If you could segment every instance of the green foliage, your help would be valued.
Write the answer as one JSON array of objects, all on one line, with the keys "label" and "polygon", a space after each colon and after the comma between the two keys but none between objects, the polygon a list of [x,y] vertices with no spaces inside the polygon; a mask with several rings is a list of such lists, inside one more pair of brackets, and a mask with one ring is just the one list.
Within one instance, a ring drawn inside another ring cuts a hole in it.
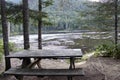
[{"label": "green foliage", "polygon": [[10,42],[9,43],[9,51],[15,51],[16,50],[15,45],[14,43]]},{"label": "green foliage", "polygon": [[48,1],[43,1],[42,4],[46,7],[47,7],[53,4],[53,0],[46,0]]},{"label": "green foliage", "polygon": [[3,42],[4,41],[0,40],[0,61],[1,61],[3,54]]},{"label": "green foliage", "polygon": [[109,57],[112,56],[113,52],[114,52],[114,48],[115,48],[114,44],[110,43],[106,43],[102,44],[96,47],[96,50],[95,55],[98,56],[98,55],[103,56]]},{"label": "green foliage", "polygon": [[0,62],[2,59],[3,54],[1,52],[0,54]]},{"label": "green foliage", "polygon": [[0,40],[0,54],[3,53],[3,42],[4,41]]},{"label": "green foliage", "polygon": [[7,11],[6,9],[7,16],[7,20],[8,18],[9,22],[11,22],[15,24],[19,24],[22,23],[22,4],[17,4],[10,2],[6,2],[7,6],[6,7]]},{"label": "green foliage", "polygon": [[[101,2],[86,2],[85,5],[87,6],[86,9],[80,12],[79,13],[81,17],[81,18],[77,20],[79,24],[80,22],[81,24],[84,20],[86,22],[84,23],[83,24],[87,23],[85,24],[90,27],[90,28],[94,30],[95,28],[101,31],[109,31],[114,29],[114,21],[115,7],[115,0],[101,0]],[[120,10],[120,4],[118,4],[118,16],[120,13],[119,8]],[[117,2],[120,3],[120,1]],[[118,26],[120,25],[119,23]]]},{"label": "green foliage", "polygon": [[113,57],[119,59],[120,59],[120,44],[119,44],[115,47],[118,49],[114,50],[114,52]]},{"label": "green foliage", "polygon": [[118,58],[116,59],[120,58],[120,44],[116,45],[114,43],[110,42],[106,43],[100,45],[96,47],[95,56],[99,56],[108,57]]},{"label": "green foliage", "polygon": [[[1,60],[4,52],[3,47],[3,40],[0,40],[0,60]],[[15,51],[15,47],[14,43],[11,43],[10,41],[9,46],[9,51]]]}]

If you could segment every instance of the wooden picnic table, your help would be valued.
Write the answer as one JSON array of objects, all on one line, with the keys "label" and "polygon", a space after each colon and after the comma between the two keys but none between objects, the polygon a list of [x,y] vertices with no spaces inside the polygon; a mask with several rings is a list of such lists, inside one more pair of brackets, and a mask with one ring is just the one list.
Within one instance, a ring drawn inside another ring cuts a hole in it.
[{"label": "wooden picnic table", "polygon": [[12,58],[54,58],[55,57],[60,58],[64,58],[77,57],[82,57],[83,54],[82,53],[81,49],[58,49],[54,50],[48,49],[44,49],[40,50],[25,50],[11,54],[5,57]]},{"label": "wooden picnic table", "polygon": [[[81,68],[80,70],[76,70],[75,67],[75,58],[79,58],[82,57],[82,53],[81,49],[58,49],[54,50],[48,49],[44,49],[40,50],[25,50],[11,54],[5,57],[8,58],[16,58],[23,59],[22,65],[21,69],[23,70],[13,69],[11,69],[5,72],[5,74],[20,75],[25,75],[25,73],[28,75],[38,75],[38,74],[43,76],[43,74],[50,76],[52,72],[52,76],[55,75],[53,76],[57,75],[66,76],[64,75],[69,76],[68,79],[68,80],[72,80],[72,76],[74,76],[83,75],[83,71],[82,73]],[[31,68],[32,65],[33,67],[33,64],[37,64],[41,59],[45,59],[46,58],[50,59],[52,58],[59,59],[63,58],[61,59],[70,59],[70,64],[69,69],[63,69],[65,70],[61,69],[62,70],[58,69],[60,70],[54,69],[55,70],[49,69],[51,70],[41,69],[40,71],[40,69],[32,71],[34,70],[29,68]],[[35,59],[33,63],[31,64],[31,63],[30,59],[33,58]],[[28,70],[25,69],[28,68],[30,69]],[[31,74],[30,71],[32,72],[32,73]],[[76,72],[79,71],[81,72]],[[33,73],[34,72],[36,72],[36,73]],[[37,73],[36,71],[38,71]]]}]

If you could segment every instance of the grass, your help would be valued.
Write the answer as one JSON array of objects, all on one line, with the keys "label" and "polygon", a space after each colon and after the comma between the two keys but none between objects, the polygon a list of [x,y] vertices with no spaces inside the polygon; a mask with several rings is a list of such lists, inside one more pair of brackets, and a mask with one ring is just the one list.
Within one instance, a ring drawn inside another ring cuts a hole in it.
[{"label": "grass", "polygon": [[84,39],[74,39],[75,44],[73,45],[68,46],[68,48],[75,49],[81,49],[85,52],[83,53],[88,53],[95,50],[96,46],[103,43],[104,42],[112,41],[109,39],[94,39],[86,38]]},{"label": "grass", "polygon": [[0,53],[0,63],[3,57],[3,53]]}]

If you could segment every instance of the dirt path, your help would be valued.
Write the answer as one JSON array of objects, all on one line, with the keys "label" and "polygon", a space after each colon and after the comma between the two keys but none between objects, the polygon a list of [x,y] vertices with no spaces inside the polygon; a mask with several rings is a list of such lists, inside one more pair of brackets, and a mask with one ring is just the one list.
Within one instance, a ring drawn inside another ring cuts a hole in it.
[{"label": "dirt path", "polygon": [[[120,60],[115,60],[111,58],[102,58],[104,57],[94,58],[93,57],[89,59],[85,62],[80,63],[76,63],[76,67],[79,68],[83,68],[83,69],[85,72],[85,76],[81,77],[74,77],[74,79],[72,80],[120,80]],[[46,60],[42,60],[42,67],[45,68],[68,68],[69,66],[69,64],[64,60],[52,60],[44,59]],[[53,77],[55,76],[47,77],[47,76],[43,78],[39,78],[34,76],[31,77],[30,75],[29,77],[25,76],[24,79],[25,80],[67,80],[67,78],[65,77],[57,77],[59,76]],[[16,80],[14,76],[8,76],[2,77],[1,75],[0,80]],[[17,62],[21,63],[21,61],[16,61],[16,59],[13,59],[12,62],[13,63],[12,66],[14,67],[19,63],[15,63]],[[0,69],[2,69],[1,67]]]}]

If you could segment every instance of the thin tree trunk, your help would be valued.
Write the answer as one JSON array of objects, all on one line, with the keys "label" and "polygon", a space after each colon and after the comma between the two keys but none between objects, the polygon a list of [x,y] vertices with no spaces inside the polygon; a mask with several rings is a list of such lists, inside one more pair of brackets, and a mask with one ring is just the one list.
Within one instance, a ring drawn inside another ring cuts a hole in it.
[{"label": "thin tree trunk", "polygon": [[[24,41],[24,49],[26,49],[26,50],[30,48],[29,39],[29,11],[28,4],[28,0],[22,0],[23,2],[23,27]],[[30,64],[31,62],[29,58],[27,58],[23,60],[23,63],[26,64],[21,66],[24,67],[26,65]]]},{"label": "thin tree trunk", "polygon": [[29,49],[30,48],[29,39],[29,11],[28,4],[28,0],[23,0],[23,27],[24,41],[24,49]]},{"label": "thin tree trunk", "polygon": [[42,25],[42,0],[38,0],[39,2],[39,11],[41,15],[38,21],[38,49],[42,49],[42,36],[40,35],[42,35],[41,31]]},{"label": "thin tree trunk", "polygon": [[[5,0],[0,0],[1,5],[0,3],[1,7],[1,12],[2,26],[3,39],[4,47],[4,54],[5,56],[9,55],[9,49],[8,42],[9,44],[8,35],[8,27],[7,22],[6,11],[5,5],[6,6],[5,2],[6,4]],[[10,60],[11,59],[5,58],[5,63],[6,65],[5,70],[7,70],[11,67]]]},{"label": "thin tree trunk", "polygon": [[115,0],[115,45],[117,45],[118,41],[118,30],[117,32],[118,24],[118,0]]}]

